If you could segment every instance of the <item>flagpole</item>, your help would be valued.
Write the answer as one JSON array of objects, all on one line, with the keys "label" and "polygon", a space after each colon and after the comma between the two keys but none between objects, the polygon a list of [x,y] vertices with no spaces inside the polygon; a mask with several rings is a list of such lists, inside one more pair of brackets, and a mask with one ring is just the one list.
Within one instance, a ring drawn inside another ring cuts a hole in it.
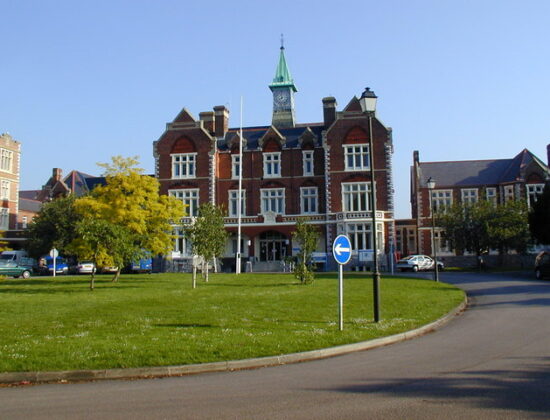
[{"label": "flagpole", "polygon": [[237,244],[236,267],[236,274],[241,274],[241,224],[242,202],[242,173],[243,169],[242,148],[243,139],[242,134],[242,126],[243,104],[243,98],[241,95],[240,108],[240,120],[239,143],[239,169],[238,186],[237,209],[237,218],[238,222],[237,237]]}]

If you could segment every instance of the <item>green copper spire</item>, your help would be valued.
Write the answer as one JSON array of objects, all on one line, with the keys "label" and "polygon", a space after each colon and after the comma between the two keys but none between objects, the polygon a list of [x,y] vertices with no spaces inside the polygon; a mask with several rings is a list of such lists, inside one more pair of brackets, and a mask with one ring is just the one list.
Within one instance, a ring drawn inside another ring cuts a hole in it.
[{"label": "green copper spire", "polygon": [[269,86],[273,92],[273,88],[282,87],[291,87],[295,93],[297,90],[287,65],[284,53],[284,46],[281,44],[279,62],[277,67],[275,76],[272,83]]}]

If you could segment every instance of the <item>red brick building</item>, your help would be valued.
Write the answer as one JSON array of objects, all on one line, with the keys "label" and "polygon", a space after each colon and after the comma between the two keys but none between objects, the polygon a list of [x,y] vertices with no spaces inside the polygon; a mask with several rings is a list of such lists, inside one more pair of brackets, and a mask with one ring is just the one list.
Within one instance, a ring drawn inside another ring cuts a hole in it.
[{"label": "red brick building", "polygon": [[9,134],[5,133],[0,135],[0,198],[1,202],[0,211],[0,231],[5,232],[5,236],[10,247],[18,248],[18,240],[14,232],[17,226],[18,202],[20,175],[20,154],[21,144],[9,135]]},{"label": "red brick building", "polygon": [[[190,223],[201,203],[210,202],[227,208],[226,228],[233,233],[226,249],[226,257],[233,257],[237,251],[236,235],[238,216],[238,178],[242,170],[241,222],[242,226],[242,255],[260,263],[280,261],[297,246],[291,242],[298,218],[307,218],[320,228],[321,236],[317,251],[329,254],[334,238],[341,233],[348,233],[352,242],[356,265],[358,250],[372,249],[372,233],[370,193],[370,139],[369,114],[363,111],[360,99],[353,97],[342,111],[338,112],[336,100],[331,97],[322,99],[324,121],[312,123],[296,123],[294,109],[294,95],[297,91],[285,61],[282,47],[274,81],[269,86],[273,93],[273,115],[271,125],[248,127],[238,128],[230,128],[228,108],[216,105],[211,112],[201,112],[196,120],[185,107],[167,127],[154,146],[156,173],[161,185],[161,192],[178,198],[188,205],[189,216],[182,223]],[[378,244],[380,252],[384,253],[393,237],[393,195],[391,161],[393,150],[391,131],[371,113],[375,171]],[[180,226],[175,228],[178,236],[172,257],[178,259],[190,256],[191,252]],[[243,149],[242,158],[239,152],[240,141]]]},{"label": "red brick building", "polygon": [[[451,205],[456,202],[469,203],[484,199],[500,204],[512,199],[525,199],[530,207],[542,192],[546,183],[550,182],[550,145],[547,145],[548,165],[528,150],[524,149],[518,155],[509,159],[432,162],[421,162],[418,151],[414,151],[411,172],[411,201],[412,219],[396,221],[396,250],[403,255],[418,254],[432,255],[432,208]],[[436,252],[440,256],[455,255],[455,251],[443,237],[441,229],[435,227]],[[428,189],[427,181],[431,178],[436,184],[432,192]]]}]

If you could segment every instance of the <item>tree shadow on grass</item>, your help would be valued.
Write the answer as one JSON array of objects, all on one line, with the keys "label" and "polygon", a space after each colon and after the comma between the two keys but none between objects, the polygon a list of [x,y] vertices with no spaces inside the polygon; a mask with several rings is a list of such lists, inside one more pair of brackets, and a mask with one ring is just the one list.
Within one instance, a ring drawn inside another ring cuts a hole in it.
[{"label": "tree shadow on grass", "polygon": [[272,283],[260,284],[238,283],[223,283],[207,282],[203,282],[200,286],[213,287],[235,287],[244,288],[242,287],[251,288],[264,288],[279,287],[300,286],[303,284],[297,282],[291,283]]},{"label": "tree shadow on grass", "polygon": [[207,324],[201,324],[193,323],[185,324],[187,323],[176,324],[173,323],[169,324],[157,324],[153,325],[156,327],[171,328],[214,328],[218,329],[222,327],[217,325]]},{"label": "tree shadow on grass", "polygon": [[502,370],[470,371],[451,373],[444,376],[420,378],[397,378],[385,380],[365,379],[365,383],[352,384],[332,390],[344,393],[369,394],[380,394],[395,398],[402,398],[452,401],[456,405],[461,399],[474,406],[484,408],[529,411],[547,415],[550,411],[550,358],[538,358],[538,363],[527,366],[520,370]]}]

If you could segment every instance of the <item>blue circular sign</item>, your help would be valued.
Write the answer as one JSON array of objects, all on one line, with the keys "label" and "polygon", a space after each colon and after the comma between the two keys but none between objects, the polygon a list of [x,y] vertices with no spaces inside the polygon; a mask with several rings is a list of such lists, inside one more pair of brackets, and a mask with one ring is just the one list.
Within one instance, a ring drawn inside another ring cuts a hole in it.
[{"label": "blue circular sign", "polygon": [[333,246],[333,256],[337,263],[343,265],[347,264],[351,258],[351,254],[352,250],[351,245],[349,238],[345,235],[338,235],[334,241]]}]

